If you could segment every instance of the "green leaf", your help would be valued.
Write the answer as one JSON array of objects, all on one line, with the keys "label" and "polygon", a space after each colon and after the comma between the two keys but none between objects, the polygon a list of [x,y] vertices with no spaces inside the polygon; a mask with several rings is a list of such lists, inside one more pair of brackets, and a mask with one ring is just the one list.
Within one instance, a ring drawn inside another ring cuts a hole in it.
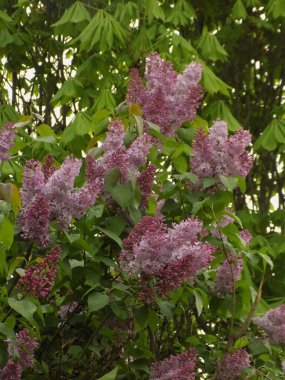
[{"label": "green leaf", "polygon": [[95,103],[95,108],[98,110],[105,109],[109,110],[113,110],[115,108],[116,104],[115,98],[114,97],[110,89],[102,89]]},{"label": "green leaf", "polygon": [[142,306],[133,309],[133,314],[136,321],[141,328],[143,328],[147,325],[149,314],[149,310],[146,306]]},{"label": "green leaf", "polygon": [[3,247],[5,249],[9,249],[11,246],[13,242],[14,238],[14,227],[7,217],[4,217],[2,221],[0,223],[0,243]]},{"label": "green leaf", "polygon": [[231,131],[235,131],[242,128],[240,124],[237,120],[233,115],[227,105],[221,100],[214,102],[207,108],[206,114],[210,116],[211,120],[212,121],[218,119],[219,119],[223,120],[227,122],[228,129]]},{"label": "green leaf", "polygon": [[210,94],[214,94],[218,92],[219,92],[226,96],[230,96],[229,89],[231,89],[231,87],[220,79],[214,73],[209,67],[204,64],[203,67],[202,78],[201,83]]},{"label": "green leaf", "polygon": [[157,0],[145,0],[144,3],[145,11],[148,18],[149,23],[152,23],[153,19],[153,18],[160,19],[164,21],[165,19],[165,15],[163,10],[161,6]]},{"label": "green leaf", "polygon": [[56,34],[70,35],[74,35],[74,30],[78,23],[83,25],[86,24],[90,21],[90,15],[82,2],[77,1],[71,5],[65,12],[63,16],[55,23],[51,25],[54,29]]},{"label": "green leaf", "polygon": [[203,188],[207,188],[212,186],[216,183],[216,179],[214,178],[204,178],[203,181]]},{"label": "green leaf", "polygon": [[33,315],[37,309],[37,306],[32,302],[24,299],[22,300],[16,300],[15,298],[11,297],[9,299],[8,297],[8,302],[11,308],[13,309],[21,315],[30,322],[34,323]]},{"label": "green leaf", "polygon": [[167,22],[171,22],[172,23],[176,26],[183,26],[187,24],[191,19],[196,18],[196,14],[194,9],[193,8],[187,1],[183,0],[179,0],[171,10],[167,19]]},{"label": "green leaf", "polygon": [[46,124],[42,124],[36,128],[36,131],[39,135],[43,137],[52,136],[55,138],[56,138],[56,135],[50,126]]},{"label": "green leaf", "polygon": [[195,303],[198,314],[199,316],[202,312],[203,308],[203,300],[201,295],[198,291],[194,290],[193,291],[195,298]]},{"label": "green leaf", "polygon": [[219,176],[221,182],[224,184],[227,189],[232,190],[237,187],[238,182],[238,178],[236,177],[226,177],[222,175]]},{"label": "green leaf", "polygon": [[235,342],[234,347],[235,349],[239,349],[244,347],[248,345],[249,341],[247,337],[243,337],[239,339]]},{"label": "green leaf", "polygon": [[233,19],[245,19],[247,16],[247,12],[245,7],[242,1],[243,0],[237,0],[232,9],[231,15]]},{"label": "green leaf", "polygon": [[8,45],[13,43],[14,41],[13,37],[9,32],[7,29],[4,29],[0,30],[0,48],[4,48]]},{"label": "green leaf", "polygon": [[16,215],[21,207],[21,199],[19,191],[16,185],[9,183],[0,183],[0,201],[1,199],[11,204],[12,210],[13,210]]},{"label": "green leaf", "polygon": [[269,151],[275,150],[278,146],[280,144],[284,144],[285,142],[285,120],[281,119],[273,119],[264,130],[261,136],[259,136],[257,140],[255,142],[253,147],[255,152],[259,151],[262,148]]},{"label": "green leaf", "polygon": [[9,17],[11,16],[6,15],[8,14],[0,10],[0,19],[5,23],[9,24],[13,23],[13,20]]},{"label": "green leaf", "polygon": [[94,312],[100,310],[110,303],[110,301],[109,296],[103,293],[98,293],[92,292],[88,297],[88,308],[90,312]]},{"label": "green leaf", "polygon": [[50,102],[54,105],[59,102],[64,103],[68,100],[78,97],[81,95],[84,88],[83,84],[77,79],[75,78],[69,78],[63,85],[60,89],[54,96]]},{"label": "green leaf", "polygon": [[115,187],[120,176],[120,172],[119,168],[113,168],[106,173],[104,179],[104,186],[106,191],[111,192],[114,187]]},{"label": "green leaf", "polygon": [[123,184],[117,184],[111,189],[110,193],[113,199],[123,208],[127,208],[132,205],[132,204],[134,197],[134,190],[133,185],[131,181],[129,181]]},{"label": "green leaf", "polygon": [[105,228],[102,228],[97,226],[98,231],[99,230],[116,242],[121,248],[122,246],[122,240],[113,232]]},{"label": "green leaf", "polygon": [[285,17],[285,0],[271,0],[268,4],[268,9],[267,7],[268,12],[272,14],[274,18],[283,17]]},{"label": "green leaf", "polygon": [[81,41],[80,46],[81,50],[86,50],[88,51],[94,48],[95,45],[99,45],[101,51],[103,52],[111,48],[115,39],[117,43],[124,43],[127,34],[125,28],[110,14],[104,10],[100,9],[95,14],[87,26],[81,33],[78,38]]},{"label": "green leaf", "polygon": [[222,46],[215,35],[211,33],[205,32],[204,32],[197,42],[197,48],[201,53],[204,58],[207,59],[215,61],[219,60],[224,61],[227,59],[228,54]]},{"label": "green leaf", "polygon": [[168,301],[158,300],[157,303],[159,306],[162,314],[169,320],[171,320],[173,317],[175,309],[175,305],[172,301]]},{"label": "green leaf", "polygon": [[118,366],[116,367],[111,371],[106,374],[102,377],[101,377],[96,380],[114,380],[116,379],[119,368]]}]

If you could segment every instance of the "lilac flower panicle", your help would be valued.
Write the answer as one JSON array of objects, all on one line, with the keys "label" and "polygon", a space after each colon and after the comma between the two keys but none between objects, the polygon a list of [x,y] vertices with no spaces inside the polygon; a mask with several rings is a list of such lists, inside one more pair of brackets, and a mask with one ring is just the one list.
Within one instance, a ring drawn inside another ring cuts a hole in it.
[{"label": "lilac flower panicle", "polygon": [[57,271],[56,267],[60,259],[61,250],[59,246],[55,246],[41,261],[34,265],[27,268],[23,276],[19,279],[18,285],[22,288],[24,292],[37,298],[42,298],[47,296],[50,292],[53,286]]},{"label": "lilac flower panicle", "polygon": [[244,369],[250,366],[250,361],[249,356],[246,350],[244,349],[240,349],[232,353],[227,354],[224,361],[221,369],[220,370],[220,378],[224,380],[234,380],[239,378],[241,374]]},{"label": "lilac flower panicle", "polygon": [[120,256],[120,260],[123,268],[130,276],[139,275],[145,280],[147,276],[155,276],[156,280],[156,291],[160,294],[164,295],[177,288],[185,281],[196,276],[197,272],[201,269],[207,267],[213,258],[212,254],[214,250],[213,246],[199,240],[199,236],[202,232],[202,222],[195,218],[190,218],[169,228],[164,224],[162,218],[146,216],[140,222],[123,242],[123,250]]},{"label": "lilac flower panicle", "polygon": [[12,147],[17,133],[16,129],[14,127],[14,123],[9,123],[5,125],[4,125],[0,131],[0,162],[3,161],[8,160],[10,156],[8,152]]},{"label": "lilac flower panicle", "polygon": [[19,215],[18,221],[21,227],[22,231],[22,236],[26,239],[32,240],[37,243],[43,247],[47,247],[50,242],[49,233],[50,211],[50,207],[48,202],[45,197],[40,195],[36,195],[28,205],[27,207],[23,207]]},{"label": "lilac flower panicle", "polygon": [[152,187],[154,180],[155,176],[156,166],[152,164],[149,164],[139,175],[137,179],[137,182],[140,188],[141,192],[141,200],[140,207],[145,208],[147,207],[148,203],[148,199],[152,192]]},{"label": "lilac flower panicle", "polygon": [[[209,177],[214,177],[219,183],[220,179],[219,176],[222,175],[227,177],[232,176],[241,176],[245,177],[252,168],[253,161],[253,157],[246,151],[246,147],[250,144],[251,136],[249,132],[244,130],[240,130],[228,138],[227,124],[221,120],[216,120],[210,130],[208,136],[203,133],[202,128],[196,133],[192,148],[192,156],[190,160],[191,168],[192,172],[200,179],[194,186],[202,189],[203,179]],[[220,183],[218,187],[224,188],[224,186]]]},{"label": "lilac flower panicle", "polygon": [[[34,352],[39,344],[37,339],[30,336],[28,329],[25,328],[16,334],[15,340],[8,339],[8,349],[9,359],[6,365],[0,372],[0,380],[20,380],[22,375],[23,370],[27,368],[33,368],[34,364]],[[14,352],[14,346],[15,344],[19,355],[19,360],[16,364],[13,360]]]},{"label": "lilac flower panicle", "polygon": [[239,278],[243,268],[243,258],[233,253],[229,253],[227,257],[217,269],[216,274],[216,279],[214,282],[213,291],[216,295],[221,296],[227,293],[232,293],[234,284]]},{"label": "lilac flower panicle", "polygon": [[197,357],[197,352],[195,348],[191,348],[190,350],[179,355],[173,355],[157,363],[153,363],[151,367],[150,378],[152,380],[195,380],[195,368]]},{"label": "lilac flower panicle", "polygon": [[252,234],[249,232],[251,231],[249,231],[245,229],[245,230],[240,231],[240,236],[245,243],[249,245],[250,245],[252,238]]},{"label": "lilac flower panicle", "polygon": [[124,146],[125,131],[122,123],[118,120],[115,120],[109,124],[106,139],[102,145],[104,153],[102,156],[96,159],[90,155],[87,155],[86,162],[86,176],[89,184],[96,184],[97,188],[99,186],[101,192],[108,198],[109,195],[104,187],[104,179],[107,173],[114,169],[118,169],[119,175],[118,182],[123,183],[132,180],[137,180],[142,191],[142,206],[146,207],[147,203],[147,199],[151,191],[154,178],[150,167],[141,173],[141,166],[145,165],[147,160],[147,156],[152,145],[152,137],[144,133],[135,139],[128,147]]},{"label": "lilac flower panicle", "polygon": [[25,239],[29,239],[44,247],[49,246],[49,225],[52,220],[56,220],[60,230],[68,229],[70,222],[72,218],[79,218],[89,208],[94,204],[100,191],[100,185],[95,182],[91,184],[87,183],[84,187],[78,189],[74,187],[75,178],[79,175],[81,164],[81,160],[68,157],[64,161],[60,168],[51,166],[53,161],[52,157],[48,156],[42,166],[38,161],[32,160],[27,162],[24,168],[23,177],[23,186],[21,190],[22,208],[20,212],[18,221],[22,231],[22,235]]},{"label": "lilac flower panicle", "polygon": [[178,128],[186,121],[193,120],[202,97],[202,88],[198,83],[201,78],[202,66],[198,63],[192,63],[186,67],[182,74],[179,74],[173,70],[172,64],[168,61],[163,61],[158,53],[151,53],[146,60],[146,67],[145,74],[146,84],[144,85],[136,69],[132,69],[130,73],[130,80],[128,90],[127,100],[129,104],[136,103],[140,105],[145,119],[160,126],[161,132],[166,135],[173,135]]},{"label": "lilac flower panicle", "polygon": [[269,310],[264,316],[260,317],[255,317],[253,320],[254,323],[263,329],[267,334],[269,338],[270,342],[277,344],[281,343],[285,343],[285,304],[284,304],[276,308]]},{"label": "lilac flower panicle", "polygon": [[7,363],[3,369],[0,369],[0,380],[21,380],[23,370],[20,364],[19,363],[15,363],[12,359],[9,359]]}]

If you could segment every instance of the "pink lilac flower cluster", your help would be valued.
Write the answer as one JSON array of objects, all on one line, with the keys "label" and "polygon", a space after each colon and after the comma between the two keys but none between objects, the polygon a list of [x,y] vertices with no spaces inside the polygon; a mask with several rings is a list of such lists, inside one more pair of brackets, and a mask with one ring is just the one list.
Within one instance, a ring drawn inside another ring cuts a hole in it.
[{"label": "pink lilac flower cluster", "polygon": [[104,191],[104,177],[108,171],[115,169],[119,169],[119,181],[123,183],[129,180],[137,179],[141,189],[141,193],[142,205],[145,206],[147,202],[147,199],[151,192],[155,169],[155,165],[150,165],[142,172],[138,169],[147,162],[147,156],[152,145],[152,138],[145,133],[138,137],[127,147],[124,145],[125,131],[124,126],[119,120],[115,120],[109,125],[106,139],[102,145],[103,155],[96,159],[90,155],[87,156],[86,161],[86,174],[88,181],[90,184],[94,183],[99,184],[102,192]]},{"label": "pink lilac flower cluster", "polygon": [[19,217],[19,224],[21,228],[23,237],[31,240],[45,247],[49,246],[49,222],[56,219],[60,230],[68,229],[71,218],[79,218],[89,208],[94,204],[100,191],[100,186],[95,182],[89,183],[81,188],[74,188],[75,179],[79,174],[82,163],[80,159],[66,158],[60,168],[51,167],[52,162],[49,156],[48,161],[42,166],[39,161],[31,160],[26,163],[23,174],[23,186],[21,190],[22,208]]},{"label": "pink lilac flower cluster", "polygon": [[250,245],[252,238],[252,234],[247,229],[243,229],[245,230],[240,231],[240,236],[243,241],[248,245]]},{"label": "pink lilac flower cluster", "polygon": [[0,162],[9,159],[10,156],[8,152],[12,147],[17,132],[15,128],[13,123],[9,123],[5,125],[4,125],[0,131]]},{"label": "pink lilac flower cluster", "polygon": [[61,247],[55,246],[41,261],[34,265],[27,268],[23,276],[19,279],[18,285],[28,294],[38,298],[46,297],[50,292],[53,286],[57,271],[56,266],[60,260]]},{"label": "pink lilac flower cluster", "polygon": [[219,296],[221,296],[227,293],[232,293],[234,284],[239,278],[243,268],[243,258],[233,253],[229,253],[227,257],[217,269],[216,274],[216,279],[213,286],[213,292]]},{"label": "pink lilac flower cluster", "polygon": [[199,241],[199,236],[201,236],[203,227],[202,222],[193,217],[179,223],[170,228],[165,225],[162,218],[158,217],[145,216],[129,235],[123,242],[123,250],[120,256],[120,260],[123,268],[129,275],[140,275],[144,285],[147,277],[151,279],[155,275],[155,290],[160,294],[164,295],[180,286],[184,281],[194,277],[199,270],[208,266],[213,257],[214,247],[205,242]]},{"label": "pink lilac flower cluster", "polygon": [[[16,334],[16,340],[8,340],[8,347],[9,359],[6,365],[0,372],[0,379],[11,380],[20,380],[22,375],[23,370],[27,368],[32,368],[34,364],[34,351],[38,346],[38,342],[36,338],[32,339],[30,336],[28,329],[25,328]],[[14,362],[13,358],[14,356],[14,349],[15,345],[18,352],[19,358],[18,362]]]},{"label": "pink lilac flower cluster", "polygon": [[241,374],[244,369],[250,366],[250,361],[249,356],[246,350],[244,349],[240,349],[232,353],[227,354],[224,361],[221,369],[220,370],[220,378],[224,380],[234,380],[239,378]]},{"label": "pink lilac flower cluster", "polygon": [[145,74],[146,84],[145,86],[136,69],[132,69],[130,73],[131,78],[128,89],[127,102],[130,104],[135,103],[139,104],[142,109],[143,115],[146,120],[159,125],[161,132],[167,136],[173,135],[183,122],[193,120],[203,95],[202,88],[198,83],[201,79],[202,67],[199,63],[195,62],[188,65],[182,74],[178,74],[173,68],[171,62],[162,60],[158,53],[151,53],[146,60],[146,67]]},{"label": "pink lilac flower cluster", "polygon": [[152,364],[151,368],[150,379],[153,380],[195,380],[195,368],[197,357],[197,352],[195,348],[191,348],[190,350],[179,355],[173,355],[159,362]]},{"label": "pink lilac flower cluster", "polygon": [[276,308],[269,310],[264,316],[260,317],[254,317],[253,322],[262,328],[267,334],[271,342],[277,344],[281,343],[285,343],[285,317],[284,319],[285,311],[285,304],[284,304]]},{"label": "pink lilac flower cluster", "polygon": [[[222,175],[227,177],[232,176],[240,176],[245,177],[251,169],[253,162],[253,157],[246,151],[246,147],[251,143],[251,136],[249,132],[245,130],[240,130],[229,137],[228,134],[227,125],[225,121],[217,120],[210,129],[209,135],[205,135],[201,128],[199,129],[196,134],[193,144],[192,156],[190,160],[191,168],[192,171],[199,179],[195,186],[198,188],[202,188],[203,180],[205,178],[214,178],[219,181],[219,176]],[[222,183],[219,187],[223,188]]]}]

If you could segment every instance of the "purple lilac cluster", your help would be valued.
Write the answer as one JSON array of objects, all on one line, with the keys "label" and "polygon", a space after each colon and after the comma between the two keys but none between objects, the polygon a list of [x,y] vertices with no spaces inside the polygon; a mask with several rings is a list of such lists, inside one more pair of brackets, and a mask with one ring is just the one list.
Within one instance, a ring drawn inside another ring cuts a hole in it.
[{"label": "purple lilac cluster", "polygon": [[[25,328],[16,334],[16,340],[8,340],[8,347],[9,359],[6,365],[0,372],[0,379],[11,380],[20,380],[22,375],[23,370],[27,368],[32,368],[34,364],[34,351],[38,346],[38,342],[36,338],[32,339],[30,336],[28,329]],[[14,355],[14,349],[15,345],[18,352],[19,359],[16,363],[13,359]]]},{"label": "purple lilac cluster", "polygon": [[285,304],[284,304],[276,308],[269,310],[265,315],[261,317],[257,317],[253,319],[253,322],[265,330],[271,342],[277,344],[281,343],[285,343],[285,317],[284,319],[285,311]]},{"label": "purple lilac cluster", "polygon": [[158,217],[145,216],[129,235],[123,242],[123,250],[120,256],[120,260],[123,268],[129,275],[140,275],[144,285],[149,278],[155,277],[155,291],[160,294],[164,295],[175,289],[191,277],[193,278],[199,270],[208,266],[213,257],[214,247],[205,242],[199,241],[199,236],[201,236],[203,227],[202,222],[193,217],[179,223],[170,228],[165,225],[162,218]]},{"label": "purple lilac cluster", "polygon": [[222,368],[220,370],[220,378],[224,380],[234,380],[239,378],[241,374],[244,369],[250,366],[250,361],[249,356],[246,350],[244,349],[240,349],[232,353],[228,353],[225,358]]},{"label": "purple lilac cluster", "polygon": [[214,281],[213,292],[219,296],[221,296],[227,293],[232,293],[233,291],[234,284],[239,278],[243,268],[243,258],[233,253],[229,253],[227,257],[217,269],[216,274],[216,280]]},{"label": "purple lilac cluster", "polygon": [[217,120],[210,129],[209,134],[206,136],[201,128],[196,133],[192,148],[192,156],[190,160],[191,168],[192,171],[199,179],[195,186],[202,189],[203,179],[206,178],[214,178],[219,181],[219,176],[222,175],[227,177],[232,176],[240,176],[245,177],[251,169],[253,162],[253,157],[246,151],[246,147],[251,143],[251,136],[249,132],[245,130],[239,130],[230,137],[228,135],[227,125],[225,121]]},{"label": "purple lilac cluster", "polygon": [[240,230],[240,235],[241,239],[246,243],[244,244],[250,245],[252,239],[252,235],[249,230],[245,229],[241,231]]},{"label": "purple lilac cluster", "polygon": [[74,188],[75,179],[79,174],[82,163],[80,159],[66,158],[60,168],[51,167],[51,160],[49,156],[47,161],[43,166],[37,160],[31,160],[26,163],[23,174],[23,186],[21,190],[22,208],[19,217],[19,224],[21,228],[23,237],[31,240],[44,247],[49,246],[49,223],[53,220],[57,221],[60,230],[68,229],[72,217],[79,218],[89,208],[94,204],[100,191],[100,187],[98,183],[94,182],[88,184],[81,188]]},{"label": "purple lilac cluster", "polygon": [[139,168],[147,162],[147,156],[152,145],[152,138],[145,133],[138,137],[127,147],[124,145],[125,131],[124,126],[119,120],[115,120],[109,125],[106,139],[102,145],[103,155],[96,159],[89,154],[86,159],[86,173],[87,179],[90,184],[94,183],[100,185],[100,191],[104,192],[104,177],[107,172],[113,169],[119,169],[119,181],[123,183],[133,179],[138,179],[138,183],[141,189],[142,199],[142,206],[147,205],[147,199],[151,192],[155,171],[155,165],[149,165],[144,171],[140,172]]},{"label": "purple lilac cluster", "polygon": [[145,74],[146,84],[145,86],[136,69],[132,69],[130,73],[131,79],[129,83],[127,99],[129,104],[136,103],[140,105],[145,119],[158,125],[162,133],[167,136],[173,135],[178,128],[186,121],[193,120],[196,114],[196,111],[200,104],[203,94],[202,87],[197,83],[201,80],[202,67],[199,63],[195,62],[188,65],[181,75],[173,70],[171,62],[162,60],[159,54],[155,53],[151,53],[146,60],[146,67]]},{"label": "purple lilac cluster", "polygon": [[151,369],[150,380],[195,380],[195,368],[197,357],[197,352],[195,348],[192,348],[185,352],[179,355],[173,355],[159,362],[152,364]]},{"label": "purple lilac cluster", "polygon": [[0,162],[9,159],[10,155],[9,156],[8,150],[12,148],[15,137],[17,133],[13,123],[9,123],[5,125],[4,125],[0,131]]},{"label": "purple lilac cluster", "polygon": [[38,298],[46,297],[49,294],[54,282],[56,276],[57,270],[56,266],[60,259],[61,248],[59,246],[55,246],[42,260],[35,265],[28,267],[25,271],[24,275],[20,279],[18,283],[21,288],[28,294]]}]

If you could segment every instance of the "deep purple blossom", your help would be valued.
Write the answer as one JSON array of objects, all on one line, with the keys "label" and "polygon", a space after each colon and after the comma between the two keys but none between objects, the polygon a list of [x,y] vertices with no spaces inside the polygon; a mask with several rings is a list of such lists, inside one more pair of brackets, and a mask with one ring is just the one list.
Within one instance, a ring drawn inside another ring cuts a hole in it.
[{"label": "deep purple blossom", "polygon": [[10,156],[8,152],[12,147],[17,133],[13,123],[9,123],[5,125],[4,125],[0,131],[0,162],[9,159]]},{"label": "deep purple blossom", "polygon": [[151,368],[150,379],[153,380],[195,380],[195,368],[197,357],[197,352],[195,348],[191,348],[190,350],[179,355],[173,355],[159,362],[152,364]]},{"label": "deep purple blossom", "polygon": [[[241,129],[228,138],[227,123],[218,119],[210,129],[208,136],[200,129],[196,133],[192,148],[192,156],[190,160],[191,168],[192,172],[200,179],[195,186],[201,189],[204,178],[213,177],[219,182],[220,180],[219,176],[222,175],[227,177],[232,176],[241,176],[245,177],[251,169],[253,162],[253,157],[246,151],[246,147],[250,144],[251,136],[249,132]],[[224,187],[220,183],[219,187]]]},{"label": "deep purple blossom", "polygon": [[168,136],[173,135],[178,128],[186,121],[193,120],[202,97],[202,88],[198,83],[201,78],[202,66],[198,63],[192,63],[186,67],[182,74],[178,74],[173,68],[171,62],[162,60],[158,53],[152,53],[147,57],[145,74],[146,84],[144,85],[136,69],[132,69],[130,73],[131,79],[129,83],[127,99],[129,104],[136,103],[140,105],[145,119],[160,126],[161,133]]},{"label": "deep purple blossom", "polygon": [[46,256],[34,265],[28,267],[25,271],[24,275],[19,280],[18,284],[24,291],[24,292],[37,298],[46,297],[50,292],[53,286],[54,282],[57,272],[56,266],[60,259],[61,250],[59,246],[55,246]]}]

